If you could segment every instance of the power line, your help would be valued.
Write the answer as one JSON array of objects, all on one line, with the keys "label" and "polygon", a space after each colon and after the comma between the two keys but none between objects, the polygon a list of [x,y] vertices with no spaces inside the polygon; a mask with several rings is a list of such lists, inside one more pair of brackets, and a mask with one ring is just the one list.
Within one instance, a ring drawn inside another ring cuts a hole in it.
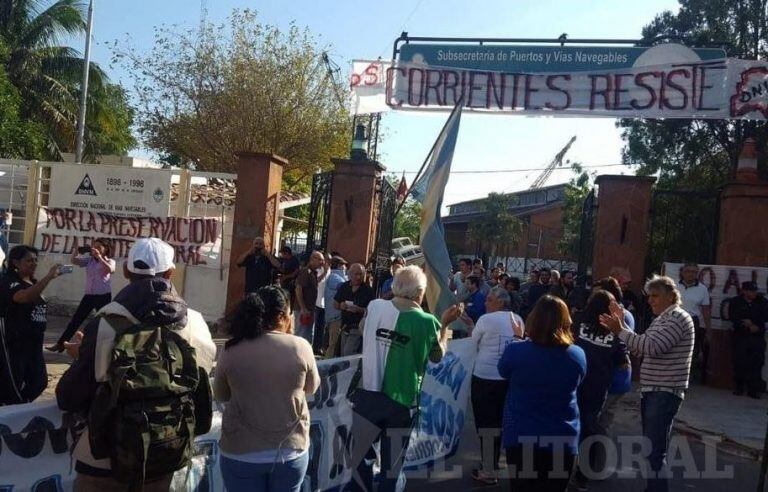
[{"label": "power line", "polygon": [[[451,171],[450,174],[489,174],[512,173],[521,172],[542,171],[546,169],[546,167],[542,167],[538,168],[513,169],[497,170],[465,170]],[[632,164],[604,164],[602,165],[585,165],[579,166],[583,169],[587,169],[611,167],[624,166],[628,167]],[[387,172],[395,174],[416,174],[416,171],[407,171],[399,170],[397,171],[393,170]]]}]

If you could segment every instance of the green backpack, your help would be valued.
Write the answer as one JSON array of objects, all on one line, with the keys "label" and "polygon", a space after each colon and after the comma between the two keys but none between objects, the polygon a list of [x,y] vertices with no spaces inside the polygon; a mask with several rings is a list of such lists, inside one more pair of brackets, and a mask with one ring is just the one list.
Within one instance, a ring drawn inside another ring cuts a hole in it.
[{"label": "green backpack", "polygon": [[196,425],[194,396],[199,384],[206,387],[210,395],[210,387],[204,372],[198,369],[194,349],[170,326],[148,327],[141,324],[135,325],[123,317],[106,315],[105,319],[116,332],[107,379],[97,390],[88,418],[89,439],[93,456],[98,459],[110,458],[113,479],[131,485],[131,490],[141,490],[144,482],[159,478],[185,467],[190,460]]}]

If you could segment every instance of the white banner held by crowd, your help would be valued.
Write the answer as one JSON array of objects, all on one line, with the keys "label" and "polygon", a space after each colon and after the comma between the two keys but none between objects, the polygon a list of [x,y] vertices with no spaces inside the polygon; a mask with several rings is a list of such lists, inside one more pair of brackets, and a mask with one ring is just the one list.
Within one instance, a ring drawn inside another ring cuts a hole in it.
[{"label": "white banner held by crowd", "polygon": [[171,182],[171,170],[124,167],[120,166],[73,164],[58,163],[51,166],[51,181],[48,207],[67,208],[129,216],[144,216],[167,217],[169,209]]},{"label": "white banner held by crowd", "polygon": [[[0,407],[0,492],[30,492],[70,491],[75,477],[69,454],[75,434],[73,428],[78,420],[71,414],[60,412],[52,400],[21,405]],[[351,479],[352,472],[349,457],[352,432],[352,409],[349,398],[355,387],[357,372],[362,361],[360,356],[317,361],[322,383],[320,388],[308,401],[311,415],[310,436],[310,461],[302,490],[311,492],[337,490]],[[413,431],[406,457],[406,466],[411,468],[428,466],[455,453],[464,424],[474,358],[474,346],[470,340],[450,341],[448,352],[440,364],[430,364],[420,398],[422,410],[418,425]],[[209,433],[196,439],[193,462],[189,468],[176,473],[172,490],[194,492],[221,491],[223,486],[219,465],[220,452],[218,443],[221,427],[221,406],[214,404],[213,424]]]}]

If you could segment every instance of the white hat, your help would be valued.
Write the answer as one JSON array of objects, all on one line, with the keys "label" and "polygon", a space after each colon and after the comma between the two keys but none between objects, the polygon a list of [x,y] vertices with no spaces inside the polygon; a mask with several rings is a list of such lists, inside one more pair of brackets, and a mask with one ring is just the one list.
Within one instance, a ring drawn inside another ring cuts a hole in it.
[{"label": "white hat", "polygon": [[[127,267],[130,272],[141,275],[156,275],[175,268],[174,259],[175,253],[174,249],[170,245],[158,238],[141,238],[134,243],[129,252]],[[145,263],[148,268],[137,268],[134,263],[140,261]]]}]

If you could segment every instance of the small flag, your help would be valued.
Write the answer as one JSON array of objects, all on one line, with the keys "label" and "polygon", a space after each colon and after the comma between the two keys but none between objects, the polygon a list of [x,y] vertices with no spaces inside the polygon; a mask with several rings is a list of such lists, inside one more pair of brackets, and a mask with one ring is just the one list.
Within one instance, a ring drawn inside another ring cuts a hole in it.
[{"label": "small flag", "polygon": [[408,192],[408,188],[405,176],[405,172],[403,172],[403,175],[397,189],[397,198],[398,202],[402,202],[405,198]]}]

